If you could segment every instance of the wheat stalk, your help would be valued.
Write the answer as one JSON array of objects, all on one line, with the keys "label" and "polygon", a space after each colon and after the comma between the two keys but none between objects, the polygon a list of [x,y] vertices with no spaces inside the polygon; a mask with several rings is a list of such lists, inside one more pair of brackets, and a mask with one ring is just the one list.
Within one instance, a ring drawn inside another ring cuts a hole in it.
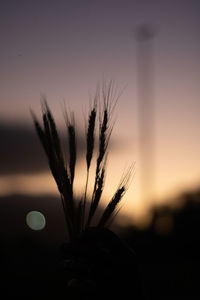
[{"label": "wheat stalk", "polygon": [[[73,240],[84,230],[89,227],[100,202],[103,192],[105,177],[107,150],[113,126],[111,123],[112,114],[118,99],[115,93],[113,82],[111,81],[107,84],[103,84],[102,92],[103,104],[103,114],[100,109],[99,126],[99,143],[93,191],[87,220],[85,214],[87,198],[87,191],[89,179],[89,173],[94,153],[95,139],[95,131],[97,111],[97,101],[100,97],[99,92],[96,93],[93,106],[90,110],[88,118],[88,123],[86,135],[86,163],[87,173],[84,193],[81,199],[77,202],[74,196],[73,184],[74,182],[77,153],[75,120],[74,114],[69,115],[65,111],[65,118],[68,137],[68,141],[69,161],[65,159],[61,145],[60,139],[54,119],[45,99],[42,102],[42,125],[38,120],[34,113],[31,112],[37,135],[43,147],[48,160],[49,167],[54,178],[61,196],[62,203],[70,239]],[[122,179],[116,192],[104,211],[97,225],[99,227],[107,226],[108,222],[113,220],[119,210],[115,211],[127,188],[127,183],[130,174],[127,173]]]}]

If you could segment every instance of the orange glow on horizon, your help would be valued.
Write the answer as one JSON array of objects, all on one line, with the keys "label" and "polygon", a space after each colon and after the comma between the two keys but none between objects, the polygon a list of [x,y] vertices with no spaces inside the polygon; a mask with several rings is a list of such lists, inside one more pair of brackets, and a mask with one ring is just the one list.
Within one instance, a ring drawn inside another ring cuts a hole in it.
[{"label": "orange glow on horizon", "polygon": [[[127,191],[121,203],[122,207],[121,212],[123,216],[128,216],[122,221],[130,223],[132,222],[142,226],[150,221],[149,216],[150,218],[149,212],[152,206],[166,203],[172,206],[176,206],[173,199],[179,195],[179,193],[195,188],[198,184],[200,176],[193,169],[193,174],[190,170],[189,178],[187,174],[183,173],[181,178],[178,168],[174,170],[172,174],[170,166],[167,172],[167,166],[165,166],[165,174],[160,174],[157,179],[156,191],[149,191],[149,199],[141,199],[139,189],[139,165],[137,165],[137,155],[136,158],[136,165]],[[24,194],[36,196],[39,195],[46,195],[50,194],[59,196],[56,184],[49,170],[48,172],[34,175],[16,175],[0,177],[0,196],[12,194]],[[132,157],[133,157],[132,152],[127,150],[125,157],[122,152],[115,150],[117,151],[111,151],[112,155],[109,156],[106,174],[105,186],[102,203],[106,204],[111,199],[117,188],[122,175],[133,162]],[[76,170],[75,180],[74,184],[75,196],[83,194],[85,185],[86,175],[85,164],[80,164]],[[90,173],[88,191],[88,197],[92,191],[95,172],[94,165]],[[123,158],[126,157],[126,164]]]}]

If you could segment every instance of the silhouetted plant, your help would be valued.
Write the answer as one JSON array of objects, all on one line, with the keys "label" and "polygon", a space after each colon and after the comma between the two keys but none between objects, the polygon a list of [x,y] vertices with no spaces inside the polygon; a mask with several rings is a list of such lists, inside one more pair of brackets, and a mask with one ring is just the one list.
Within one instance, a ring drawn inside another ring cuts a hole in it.
[{"label": "silhouetted plant", "polygon": [[[74,189],[73,185],[75,173],[77,149],[76,140],[76,132],[74,115],[69,116],[67,112],[65,112],[66,125],[68,133],[69,161],[67,162],[62,148],[55,121],[46,101],[42,101],[42,112],[43,126],[38,120],[34,113],[32,113],[35,129],[46,154],[51,172],[55,180],[60,193],[66,221],[70,239],[72,240],[77,237],[80,233],[90,226],[101,199],[104,186],[107,150],[112,130],[111,117],[119,96],[117,98],[115,91],[113,82],[111,80],[108,84],[104,84],[101,91],[97,90],[94,100],[93,106],[89,113],[86,137],[86,164],[87,172],[84,196],[77,202],[74,196]],[[98,227],[103,227],[108,226],[108,223],[112,221],[118,211],[116,212],[117,207],[123,196],[127,188],[127,184],[130,177],[129,171],[122,179],[113,197],[108,204],[96,225]],[[86,218],[87,191],[92,159],[94,154],[95,138],[95,132],[97,112],[97,106],[102,97],[103,104],[103,112],[99,111],[99,138],[98,153],[96,161],[96,167],[93,190],[89,206],[88,216]]]}]

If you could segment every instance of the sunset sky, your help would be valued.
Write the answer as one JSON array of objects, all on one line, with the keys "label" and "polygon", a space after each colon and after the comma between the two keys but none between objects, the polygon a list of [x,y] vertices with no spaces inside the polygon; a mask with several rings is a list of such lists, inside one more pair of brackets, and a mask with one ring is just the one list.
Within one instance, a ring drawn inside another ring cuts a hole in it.
[{"label": "sunset sky", "polygon": [[[111,195],[117,186],[122,174],[131,164],[135,162],[135,171],[128,191],[125,197],[124,211],[134,218],[142,215],[152,203],[160,203],[177,195],[182,191],[197,187],[200,182],[200,140],[199,136],[200,128],[199,116],[200,112],[200,76],[200,2],[196,0],[76,0],[5,1],[0,2],[0,135],[1,139],[0,154],[0,196],[16,193],[25,194],[35,194],[57,193],[56,187],[51,176],[38,140],[35,134],[30,113],[30,107],[39,117],[41,112],[40,101],[44,94],[60,128],[64,125],[62,109],[64,102],[77,116],[77,127],[84,127],[84,114],[87,118],[90,97],[94,96],[97,83],[102,81],[102,78],[114,80],[119,91],[124,90],[115,109],[116,122],[114,127],[108,161],[106,195]],[[138,108],[139,104],[137,51],[138,43],[135,38],[135,31],[140,24],[148,24],[155,29],[155,35],[152,41],[154,52],[154,81],[153,92],[155,104],[155,162],[154,166],[155,178],[155,185],[147,200],[141,198],[139,185],[140,177],[140,142]],[[77,188],[81,189],[85,165],[80,161],[77,171]]]}]

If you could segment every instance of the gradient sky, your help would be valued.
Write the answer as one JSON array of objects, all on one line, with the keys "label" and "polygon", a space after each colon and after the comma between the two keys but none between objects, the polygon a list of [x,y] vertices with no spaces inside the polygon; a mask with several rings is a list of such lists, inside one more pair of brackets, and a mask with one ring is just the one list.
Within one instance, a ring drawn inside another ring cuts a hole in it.
[{"label": "gradient sky", "polygon": [[[78,119],[83,119],[83,112],[87,113],[89,100],[89,95],[94,95],[97,82],[101,81],[103,76],[108,79],[114,79],[119,90],[125,88],[116,109],[117,120],[113,134],[113,146],[109,161],[107,179],[115,188],[125,168],[135,161],[135,174],[126,197],[127,201],[126,210],[130,215],[139,216],[153,201],[157,203],[184,190],[198,185],[200,178],[200,141],[199,137],[200,125],[199,119],[200,105],[199,97],[200,91],[199,77],[200,73],[200,2],[196,0],[145,0],[105,0],[53,1],[49,0],[19,1],[1,1],[0,6],[0,133],[3,137],[0,153],[0,191],[2,195],[16,192],[23,193],[38,193],[55,192],[56,188],[45,165],[43,154],[32,127],[32,122],[29,111],[31,107],[36,113],[40,113],[40,96],[45,95],[58,123],[62,124],[62,104],[64,100],[76,114]],[[154,61],[155,79],[154,94],[156,119],[155,144],[156,158],[155,165],[156,185],[149,195],[153,200],[144,201],[139,197],[138,184],[140,171],[138,117],[137,65],[136,49],[137,45],[134,35],[137,26],[144,23],[152,25],[155,29],[154,48]]]}]

